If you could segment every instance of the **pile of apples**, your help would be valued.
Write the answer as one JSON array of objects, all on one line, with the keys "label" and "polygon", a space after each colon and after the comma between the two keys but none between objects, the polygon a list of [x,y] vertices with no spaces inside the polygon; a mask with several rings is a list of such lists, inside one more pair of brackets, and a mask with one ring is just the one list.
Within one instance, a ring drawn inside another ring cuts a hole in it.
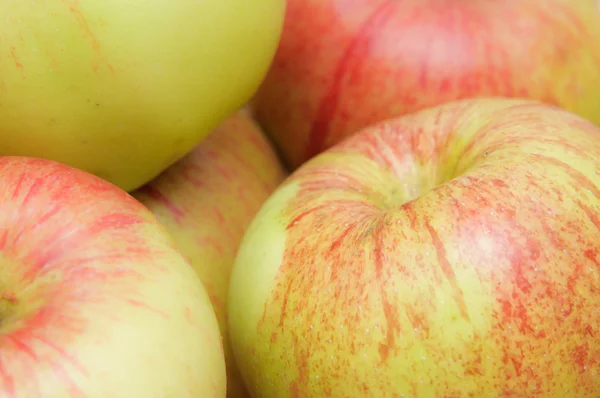
[{"label": "pile of apples", "polygon": [[489,397],[598,398],[600,392],[600,0],[128,0],[5,1],[0,12],[0,397],[37,398],[325,398],[485,398]]}]

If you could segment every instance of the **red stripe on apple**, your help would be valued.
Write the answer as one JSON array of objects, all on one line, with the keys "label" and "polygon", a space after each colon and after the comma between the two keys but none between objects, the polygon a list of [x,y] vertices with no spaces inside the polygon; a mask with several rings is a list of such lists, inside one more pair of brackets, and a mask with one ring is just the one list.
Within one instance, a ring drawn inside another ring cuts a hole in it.
[{"label": "red stripe on apple", "polygon": [[2,273],[0,288],[0,394],[8,397],[173,396],[225,396],[225,368],[218,324],[205,290],[189,265],[173,246],[170,238],[154,216],[140,203],[119,188],[95,176],[59,163],[39,159],[16,157],[0,157],[0,269]]},{"label": "red stripe on apple", "polygon": [[327,150],[298,168],[265,204],[245,234],[233,271],[229,304],[230,335],[237,361],[251,392],[260,396],[295,397],[345,396],[470,397],[496,396],[593,397],[600,391],[600,325],[598,292],[600,288],[600,129],[578,116],[538,102],[502,99],[480,99],[454,102],[374,125]]}]

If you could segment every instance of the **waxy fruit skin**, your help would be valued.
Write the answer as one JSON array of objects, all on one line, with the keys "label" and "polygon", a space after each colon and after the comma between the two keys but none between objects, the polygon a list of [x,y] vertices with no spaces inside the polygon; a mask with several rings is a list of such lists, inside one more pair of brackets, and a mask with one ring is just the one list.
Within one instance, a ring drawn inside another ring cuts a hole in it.
[{"label": "waxy fruit skin", "polygon": [[0,396],[10,398],[129,398],[138,397],[225,398],[225,364],[218,324],[208,296],[199,279],[187,262],[178,252],[164,228],[144,206],[121,189],[91,174],[48,160],[18,157],[0,157],[0,370]]},{"label": "waxy fruit skin", "polygon": [[151,210],[165,227],[181,252],[189,261],[205,286],[218,319],[223,341],[227,370],[227,397],[234,398],[248,397],[234,359],[229,342],[227,323],[227,300],[230,275],[236,253],[244,233],[249,224],[267,198],[283,180],[286,174],[272,146],[256,123],[249,117],[247,110],[243,109],[230,116],[184,158],[172,166],[155,179],[132,194]]},{"label": "waxy fruit skin", "polygon": [[574,114],[534,101],[502,99],[479,99],[453,102],[373,125],[310,160],[292,174],[265,203],[244,236],[232,273],[229,302],[229,328],[235,357],[251,392],[258,398],[315,397],[484,397],[597,398],[600,390],[600,128]]},{"label": "waxy fruit skin", "polygon": [[248,101],[264,77],[273,58],[282,29],[285,10],[285,0],[179,0],[158,1],[138,0],[60,0],[26,1],[0,0],[0,155],[20,155],[56,160],[99,176],[130,192],[146,183],[185,155],[225,118]]},{"label": "waxy fruit skin", "polygon": [[294,169],[311,157],[368,125],[452,100],[484,96],[519,97],[535,99],[557,105],[600,124],[600,3],[596,0],[324,0],[289,0],[280,44],[268,74],[251,104],[257,119],[277,144],[288,166]]}]

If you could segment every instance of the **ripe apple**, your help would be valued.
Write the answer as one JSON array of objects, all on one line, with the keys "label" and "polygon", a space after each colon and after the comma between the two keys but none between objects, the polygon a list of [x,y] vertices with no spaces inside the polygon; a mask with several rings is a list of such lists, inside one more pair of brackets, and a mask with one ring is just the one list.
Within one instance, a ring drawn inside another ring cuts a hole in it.
[{"label": "ripe apple", "polygon": [[202,397],[225,398],[225,366],[217,320],[205,290],[191,267],[173,246],[171,239],[155,217],[141,204],[121,189],[95,176],[53,161],[20,157],[0,157],[0,260],[2,276],[0,291],[0,395],[7,397]]},{"label": "ripe apple", "polygon": [[245,233],[232,271],[229,302],[229,330],[236,359],[250,391],[257,397],[579,397],[598,397],[600,385],[600,129],[579,116],[535,101],[511,99],[473,99],[450,102],[372,126],[308,161],[289,177],[265,203]]},{"label": "ripe apple", "polygon": [[220,125],[188,155],[168,169],[157,178],[132,194],[148,207],[159,219],[174,239],[182,254],[187,257],[207,289],[217,316],[224,341],[224,348],[227,367],[228,397],[237,398],[248,396],[236,366],[227,337],[227,298],[231,268],[239,245],[245,230],[265,200],[284,179],[285,174],[272,146],[258,126],[243,109],[230,117]]},{"label": "ripe apple", "polygon": [[116,0],[47,0],[41,2],[3,1],[0,16],[0,155],[24,155],[56,160],[95,174],[129,191],[141,186],[187,153],[227,116],[247,102],[262,80],[275,52],[283,23],[285,0],[172,0],[168,1]]},{"label": "ripe apple", "polygon": [[267,76],[252,103],[254,115],[277,144],[289,166],[294,169],[311,157],[364,127],[380,121],[452,100],[480,96],[526,97],[557,105],[600,123],[600,4],[597,0],[509,0],[505,1],[423,0],[390,1],[386,0],[289,0],[280,46]]}]

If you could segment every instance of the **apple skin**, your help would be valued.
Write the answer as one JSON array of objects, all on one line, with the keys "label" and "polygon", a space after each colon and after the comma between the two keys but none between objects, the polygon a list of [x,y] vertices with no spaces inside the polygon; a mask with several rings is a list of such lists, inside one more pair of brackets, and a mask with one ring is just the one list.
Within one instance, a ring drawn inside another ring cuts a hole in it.
[{"label": "apple skin", "polygon": [[244,235],[232,272],[229,301],[229,331],[239,369],[255,397],[491,397],[596,398],[600,392],[600,220],[600,129],[581,117],[535,101],[510,99],[475,99],[452,102],[371,126],[305,163],[288,178],[265,203]]},{"label": "apple skin", "polygon": [[53,161],[20,157],[0,157],[0,260],[2,275],[0,294],[0,397],[56,398],[79,397],[95,398],[108,397],[201,397],[224,398],[226,386],[224,359],[217,320],[206,292],[192,268],[174,247],[171,239],[155,217],[139,202],[117,187],[95,176]]},{"label": "apple skin", "polygon": [[228,398],[248,397],[238,370],[228,341],[227,314],[227,300],[230,275],[235,256],[245,230],[264,202],[287,175],[272,146],[258,126],[243,108],[227,119],[189,154],[132,195],[148,207],[158,218],[173,238],[181,253],[188,259],[199,276],[208,292],[217,316],[224,341],[224,349],[227,366]]},{"label": "apple skin", "polygon": [[20,155],[51,159],[88,171],[130,191],[146,183],[188,152],[225,118],[248,101],[264,77],[275,53],[283,24],[285,0],[173,0],[169,1],[119,0],[46,0],[32,6],[31,2],[3,1],[0,19],[0,110],[0,155]]},{"label": "apple skin", "polygon": [[289,0],[280,45],[270,70],[252,102],[253,113],[262,126],[272,137],[290,168],[295,169],[306,160],[366,126],[384,120],[457,99],[487,96],[531,98],[560,106],[600,124],[600,6],[596,0],[512,0],[504,1],[486,0],[474,1],[452,0]]}]

